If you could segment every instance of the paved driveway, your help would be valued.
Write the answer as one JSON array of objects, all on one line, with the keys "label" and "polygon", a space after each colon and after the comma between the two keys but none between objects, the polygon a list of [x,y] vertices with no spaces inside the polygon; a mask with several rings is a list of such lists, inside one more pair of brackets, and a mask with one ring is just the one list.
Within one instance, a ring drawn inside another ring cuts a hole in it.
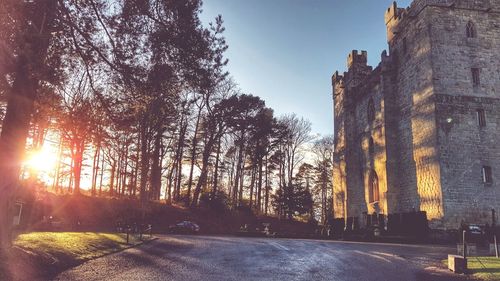
[{"label": "paved driveway", "polygon": [[399,281],[424,280],[468,280],[462,276],[454,275],[439,265],[440,260],[445,258],[454,249],[443,247],[347,242],[308,240],[198,236],[161,236],[156,240],[145,245],[91,261],[56,276],[56,280],[104,280],[108,281],[145,280],[205,280],[209,281],[232,280],[349,280],[356,281],[369,280],[386,281],[395,280]]}]

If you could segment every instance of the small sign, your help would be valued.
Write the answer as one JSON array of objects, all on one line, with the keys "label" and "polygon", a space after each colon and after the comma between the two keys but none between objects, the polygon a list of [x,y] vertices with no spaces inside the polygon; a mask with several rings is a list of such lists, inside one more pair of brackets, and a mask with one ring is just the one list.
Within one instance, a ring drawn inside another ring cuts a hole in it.
[{"label": "small sign", "polygon": [[16,226],[20,225],[22,213],[23,207],[23,203],[19,201],[16,201],[15,203],[14,210],[13,225]]}]

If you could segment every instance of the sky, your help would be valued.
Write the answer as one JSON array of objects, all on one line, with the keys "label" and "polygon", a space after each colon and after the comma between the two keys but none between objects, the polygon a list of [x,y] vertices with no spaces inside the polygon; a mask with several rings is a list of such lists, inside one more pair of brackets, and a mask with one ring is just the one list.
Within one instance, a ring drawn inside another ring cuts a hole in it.
[{"label": "sky", "polygon": [[[261,97],[267,105],[275,110],[275,115],[294,113],[311,121],[313,134],[329,135],[333,134],[333,114],[331,76],[337,70],[345,72],[348,52],[355,49],[368,51],[368,63],[374,67],[378,65],[382,51],[387,48],[386,32],[384,20],[384,12],[391,4],[393,0],[353,0],[349,1],[331,0],[204,0],[201,18],[204,23],[211,21],[220,13],[223,17],[227,42],[229,46],[226,56],[229,60],[228,70],[239,85],[243,92]],[[412,0],[399,0],[398,7],[407,7]]]}]

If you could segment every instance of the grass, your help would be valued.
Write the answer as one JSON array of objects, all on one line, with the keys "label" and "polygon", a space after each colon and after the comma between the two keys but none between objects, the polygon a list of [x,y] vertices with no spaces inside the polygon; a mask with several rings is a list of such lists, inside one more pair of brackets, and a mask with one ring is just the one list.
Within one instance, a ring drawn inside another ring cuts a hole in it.
[{"label": "grass", "polygon": [[[476,278],[481,280],[492,281],[496,280],[500,280],[500,258],[493,257],[487,256],[483,256],[479,257],[467,257],[467,264],[468,272]],[[446,259],[441,261],[446,266],[448,266],[448,260]]]},{"label": "grass", "polygon": [[14,245],[29,253],[46,257],[53,259],[54,262],[77,263],[98,257],[124,249],[142,242],[135,236],[130,236],[129,245],[127,243],[125,234],[96,233],[94,232],[34,232],[32,233],[22,234],[15,240]]},{"label": "grass", "polygon": [[473,276],[485,280],[500,280],[500,258],[492,257],[468,257],[467,260],[468,269]]},{"label": "grass", "polygon": [[[118,234],[87,232],[33,232],[19,235],[14,242],[14,247],[6,253],[0,253],[0,280],[40,280],[50,279],[62,271],[82,263],[88,260],[96,258],[125,249],[134,245],[142,243],[138,236],[130,235],[128,245],[126,239],[126,234]],[[150,239],[147,235],[142,239]]]}]

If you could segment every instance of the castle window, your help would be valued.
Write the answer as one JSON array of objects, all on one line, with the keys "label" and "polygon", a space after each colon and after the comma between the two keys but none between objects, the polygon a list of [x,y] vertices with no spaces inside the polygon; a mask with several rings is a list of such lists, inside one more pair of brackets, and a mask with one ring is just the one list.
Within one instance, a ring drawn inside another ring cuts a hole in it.
[{"label": "castle window", "polygon": [[472,77],[472,81],[474,86],[479,86],[480,84],[480,69],[478,68],[473,68],[471,69]]},{"label": "castle window", "polygon": [[466,32],[467,38],[476,38],[477,35],[475,26],[473,22],[471,21],[470,20],[467,24],[466,28]]},{"label": "castle window", "polygon": [[379,200],[379,189],[378,178],[376,173],[373,169],[370,173],[369,180],[369,202],[371,203],[378,202]]},{"label": "castle window", "polygon": [[484,127],[486,126],[486,122],[485,111],[482,109],[478,109],[477,112],[477,118],[479,127]]},{"label": "castle window", "polygon": [[372,137],[370,137],[369,142],[369,151],[370,155],[373,155],[374,153],[374,141]]},{"label": "castle window", "polygon": [[368,103],[367,111],[367,115],[368,123],[371,124],[375,119],[375,111],[373,99],[370,99]]},{"label": "castle window", "polygon": [[483,166],[482,169],[482,175],[483,183],[487,184],[491,184],[493,180],[492,179],[492,170],[490,166]]},{"label": "castle window", "polygon": [[407,51],[407,46],[408,48],[407,43],[407,38],[403,38],[403,50],[405,54]]}]

